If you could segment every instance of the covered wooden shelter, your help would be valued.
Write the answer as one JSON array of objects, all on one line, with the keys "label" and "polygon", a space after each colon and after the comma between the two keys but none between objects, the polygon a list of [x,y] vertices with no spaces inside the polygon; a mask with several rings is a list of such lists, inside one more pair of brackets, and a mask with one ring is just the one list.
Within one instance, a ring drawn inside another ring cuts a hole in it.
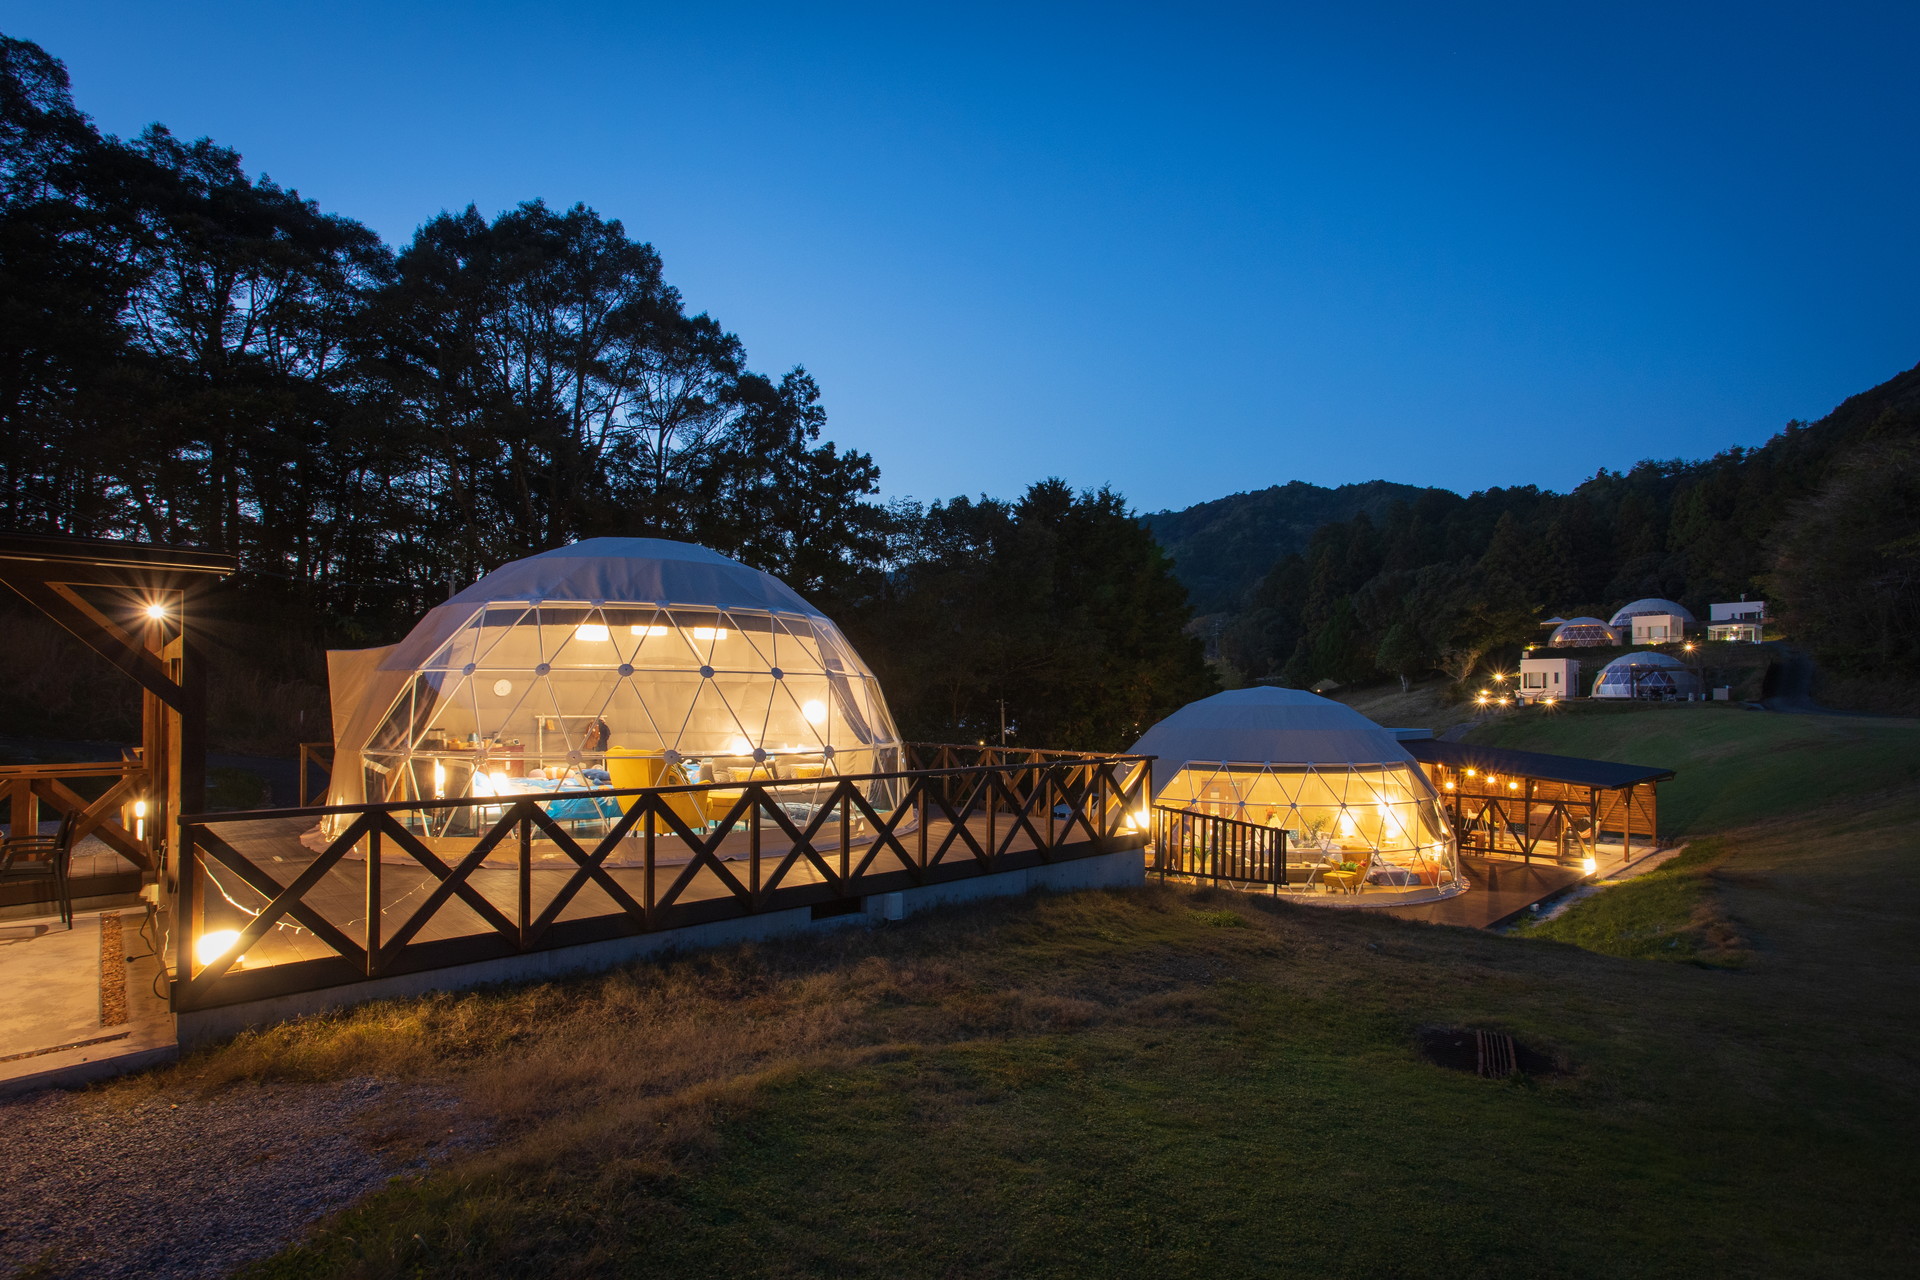
[{"label": "covered wooden shelter", "polygon": [[[51,619],[141,687],[143,708],[140,746],[125,751],[121,761],[0,766],[0,787],[11,832],[36,831],[44,808],[58,818],[73,816],[72,843],[94,836],[130,863],[143,883],[162,883],[179,815],[205,807],[205,721],[204,670],[190,624],[199,593],[237,567],[233,557],[200,550],[133,542],[46,535],[0,534],[0,583]],[[104,794],[88,799],[69,783],[89,789],[109,778]]]},{"label": "covered wooden shelter", "polygon": [[1451,817],[1462,853],[1585,862],[1598,859],[1603,846],[1623,860],[1658,848],[1657,785],[1673,778],[1673,771],[1655,767],[1418,738],[1402,744],[1426,772]]}]

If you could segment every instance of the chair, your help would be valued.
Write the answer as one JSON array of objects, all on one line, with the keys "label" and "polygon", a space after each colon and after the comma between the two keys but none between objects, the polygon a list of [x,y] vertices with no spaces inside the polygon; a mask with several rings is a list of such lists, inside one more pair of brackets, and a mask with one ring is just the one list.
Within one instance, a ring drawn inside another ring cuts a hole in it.
[{"label": "chair", "polygon": [[0,883],[47,880],[53,883],[62,921],[71,930],[73,919],[72,907],[68,884],[68,872],[77,814],[69,811],[63,818],[56,834],[51,836],[37,834],[8,836],[0,844]]},{"label": "chair", "polygon": [[1323,885],[1332,887],[1337,892],[1357,894],[1371,872],[1375,854],[1370,852],[1358,862],[1358,869],[1354,871],[1328,870],[1322,873],[1320,878]]}]

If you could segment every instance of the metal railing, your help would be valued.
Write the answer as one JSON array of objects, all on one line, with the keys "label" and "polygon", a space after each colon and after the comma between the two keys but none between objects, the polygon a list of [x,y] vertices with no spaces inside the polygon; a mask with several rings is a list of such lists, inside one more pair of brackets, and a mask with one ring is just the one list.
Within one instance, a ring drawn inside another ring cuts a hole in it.
[{"label": "metal railing", "polygon": [[1270,885],[1276,893],[1287,882],[1286,831],[1193,810],[1157,805],[1153,809],[1154,842],[1151,868],[1162,877],[1173,875],[1219,883]]},{"label": "metal railing", "polygon": [[[172,904],[173,1006],[184,1011],[787,909],[812,907],[820,915],[856,910],[867,895],[1132,849],[1145,845],[1151,758],[939,745],[910,748],[910,769],[890,773],[273,810],[184,817]],[[420,814],[467,810],[471,835],[435,836]],[[554,816],[574,801],[587,801],[605,817],[584,823]]]}]

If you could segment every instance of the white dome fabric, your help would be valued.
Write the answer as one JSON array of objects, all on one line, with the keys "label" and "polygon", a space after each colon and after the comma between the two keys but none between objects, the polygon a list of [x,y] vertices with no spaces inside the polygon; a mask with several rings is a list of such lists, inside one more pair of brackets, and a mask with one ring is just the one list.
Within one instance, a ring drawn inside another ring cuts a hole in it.
[{"label": "white dome fabric", "polygon": [[1456,894],[1464,889],[1452,827],[1421,767],[1391,733],[1345,705],[1301,690],[1266,687],[1225,692],[1190,704],[1147,730],[1131,751],[1155,756],[1155,801],[1161,808],[1156,838],[1184,854],[1205,817],[1284,830],[1287,855],[1286,882],[1278,891],[1324,905],[1408,905]]},{"label": "white dome fabric", "polygon": [[1620,643],[1620,637],[1617,629],[1595,617],[1581,616],[1563,622],[1551,634],[1548,641],[1549,647],[1593,647],[1612,646]]},{"label": "white dome fabric", "polygon": [[1157,755],[1156,775],[1170,779],[1178,768],[1188,762],[1309,765],[1388,764],[1414,763],[1410,755],[1389,732],[1345,705],[1302,690],[1268,687],[1227,691],[1192,703],[1155,724],[1130,749],[1130,753]]},{"label": "white dome fabric", "polygon": [[1690,624],[1696,621],[1693,615],[1683,606],[1673,601],[1660,598],[1643,598],[1621,606],[1610,619],[1608,625],[1618,628],[1628,626],[1634,616],[1670,614],[1680,617]]},{"label": "white dome fabric", "polygon": [[1603,671],[1624,670],[1630,667],[1684,669],[1686,664],[1671,655],[1655,651],[1637,651],[1616,658],[1607,664]]},{"label": "white dome fabric", "polygon": [[1703,679],[1678,658],[1655,651],[1636,651],[1616,658],[1603,667],[1595,682],[1591,696],[1598,699],[1647,699],[1662,700],[1699,696],[1704,690]]},{"label": "white dome fabric", "polygon": [[898,767],[898,737],[875,678],[831,621],[778,579],[699,546],[666,540],[597,538],[507,564],[427,613],[403,641],[387,648],[328,653],[335,731],[332,803],[515,794],[607,784],[607,771],[658,770],[612,763],[637,758],[706,764],[701,780],[884,771]]}]

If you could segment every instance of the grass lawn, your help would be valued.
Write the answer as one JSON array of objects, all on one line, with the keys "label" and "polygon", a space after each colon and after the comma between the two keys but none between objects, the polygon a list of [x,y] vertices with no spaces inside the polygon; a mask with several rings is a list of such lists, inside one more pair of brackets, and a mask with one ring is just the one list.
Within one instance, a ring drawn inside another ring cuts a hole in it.
[{"label": "grass lawn", "polygon": [[1888,791],[1903,786],[1920,790],[1920,720],[1838,715],[1790,715],[1746,710],[1736,704],[1710,703],[1576,703],[1504,713],[1473,729],[1468,742],[1673,768],[1679,775],[1658,793],[1661,833],[1682,836],[1725,830],[1764,819],[1812,813],[1840,798]]},{"label": "grass lawn", "polygon": [[[1905,790],[1864,788],[1843,802],[1727,832],[1700,857],[1701,895],[1740,934],[1744,965],[1661,964],[1569,945],[1176,889],[1072,895],[945,912],[877,931],[685,958],[590,979],[377,1005],[249,1036],[122,1089],[212,1090],[241,1078],[322,1078],[368,1072],[451,1080],[499,1135],[494,1147],[373,1195],[252,1276],[1097,1277],[1360,1276],[1907,1276],[1916,1269],[1912,1152],[1920,1140],[1916,848],[1920,802]],[[1712,763],[1745,726],[1767,747],[1733,751],[1781,777],[1824,770],[1822,752],[1892,727],[1733,713],[1650,720],[1649,740]],[[1566,1062],[1564,1074],[1491,1082],[1426,1063],[1414,1048],[1419,1029],[1439,1025],[1503,1028]],[[1612,720],[1565,716],[1522,745],[1599,754]],[[1697,831],[1722,812],[1708,796],[1690,811]],[[1794,807],[1762,790],[1745,802],[1784,815]]]}]

